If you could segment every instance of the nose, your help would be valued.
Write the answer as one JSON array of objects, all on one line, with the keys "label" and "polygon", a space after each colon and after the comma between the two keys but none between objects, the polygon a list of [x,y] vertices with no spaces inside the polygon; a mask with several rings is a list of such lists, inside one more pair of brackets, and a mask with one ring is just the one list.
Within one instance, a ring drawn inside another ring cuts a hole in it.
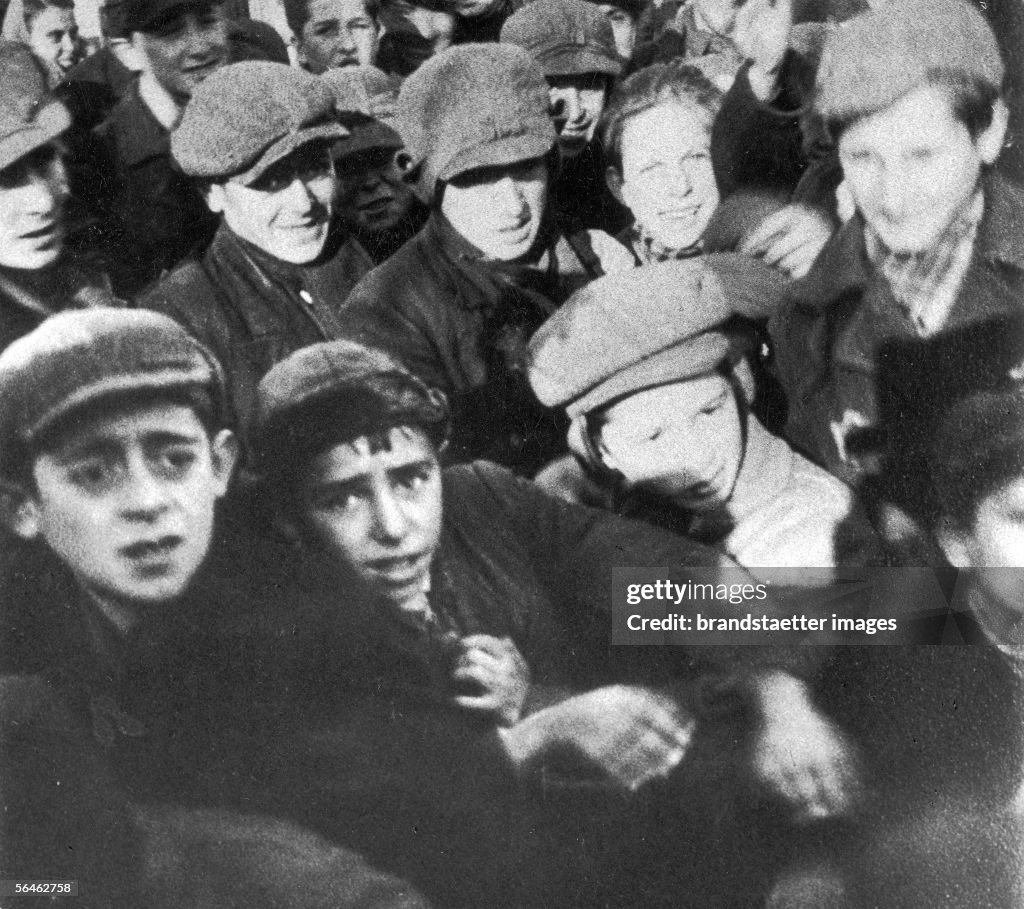
[{"label": "nose", "polygon": [[347,53],[354,53],[356,50],[356,44],[350,29],[346,27],[340,27],[338,37],[338,47]]},{"label": "nose", "polygon": [[880,171],[877,177],[878,195],[879,204],[888,216],[898,216],[903,208],[906,192],[906,180],[904,174],[897,168],[886,167]]},{"label": "nose", "polygon": [[496,181],[493,187],[492,201],[496,212],[504,219],[509,218],[520,218],[524,213],[525,199],[518,183],[511,176],[507,175]]},{"label": "nose", "polygon": [[127,517],[139,520],[153,520],[169,507],[169,494],[165,482],[155,475],[148,465],[140,460],[129,464],[128,474],[123,489],[123,511]]},{"label": "nose", "polygon": [[305,212],[315,205],[316,201],[316,197],[308,185],[308,181],[300,175],[296,175],[289,186],[284,190],[287,200],[292,206]]},{"label": "nose", "polygon": [[389,489],[381,489],[375,496],[373,506],[374,534],[379,541],[393,543],[397,543],[403,539],[409,528],[409,519],[393,490]]},{"label": "nose", "polygon": [[568,123],[574,123],[580,120],[584,114],[579,91],[576,87],[570,87],[563,91],[561,96],[563,103],[563,109],[565,118]]},{"label": "nose", "polygon": [[74,52],[75,46],[74,40],[70,33],[65,33],[60,42],[60,50],[62,55],[70,55]]},{"label": "nose", "polygon": [[691,174],[689,162],[683,160],[675,171],[672,189],[677,195],[686,196],[690,194],[694,187],[694,182]]},{"label": "nose", "polygon": [[67,191],[67,185],[63,166],[58,162],[49,167],[33,169],[22,189],[22,196],[25,210],[35,215],[52,216],[58,208]]}]

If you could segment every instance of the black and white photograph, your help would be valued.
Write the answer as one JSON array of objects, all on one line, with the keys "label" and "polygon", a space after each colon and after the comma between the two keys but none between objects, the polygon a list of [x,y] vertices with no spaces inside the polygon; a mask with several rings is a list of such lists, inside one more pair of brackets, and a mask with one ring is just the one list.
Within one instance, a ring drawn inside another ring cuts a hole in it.
[{"label": "black and white photograph", "polygon": [[0,0],[0,909],[1024,909],[1024,0]]}]

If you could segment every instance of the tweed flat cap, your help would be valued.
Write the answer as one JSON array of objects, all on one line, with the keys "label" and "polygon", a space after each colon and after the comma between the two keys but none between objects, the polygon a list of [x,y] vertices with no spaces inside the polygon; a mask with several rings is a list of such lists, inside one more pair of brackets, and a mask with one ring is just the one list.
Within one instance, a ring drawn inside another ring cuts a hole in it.
[{"label": "tweed flat cap", "polygon": [[831,31],[825,43],[817,75],[815,105],[827,120],[849,121],[884,109],[937,74],[950,73],[978,79],[1000,89],[1004,78],[1004,67],[995,37],[983,14],[966,0],[892,0],[882,6],[852,18]]},{"label": "tweed flat cap", "polygon": [[223,372],[213,355],[172,318],[147,310],[100,308],[59,313],[44,321],[38,328],[9,345],[0,355],[0,470],[9,471],[11,455],[21,446],[30,445],[44,433],[100,401],[143,392],[203,390],[210,394],[217,413],[226,423],[226,401]]},{"label": "tweed flat cap", "polygon": [[540,64],[546,77],[580,75],[590,73],[601,73],[615,77],[621,74],[622,66],[616,48],[611,24],[596,5],[579,0],[534,0],[513,14],[504,24],[501,31],[501,42],[522,47]]},{"label": "tweed flat cap", "polygon": [[438,181],[446,181],[475,168],[508,165],[546,155],[553,147],[557,137],[548,114],[548,86],[534,60],[519,47],[490,44],[464,44],[449,49],[429,59],[406,80],[399,95],[399,130],[414,167],[420,167],[419,189],[424,198],[432,200]]},{"label": "tweed flat cap", "polygon": [[731,358],[734,351],[733,338],[722,328],[734,315],[763,319],[780,303],[788,283],[780,272],[751,257],[733,253],[717,253],[686,260],[661,263],[599,278],[575,293],[536,333],[530,343],[528,377],[538,399],[547,406],[564,406],[570,418],[586,413],[634,391],[704,374]]},{"label": "tweed flat cap", "polygon": [[334,97],[326,82],[299,69],[272,62],[250,61],[232,64],[219,70],[203,81],[186,106],[181,122],[171,135],[172,154],[183,171],[190,176],[211,179],[232,178],[248,186],[271,166],[305,144],[318,140],[331,141],[347,135],[347,130],[334,118]]},{"label": "tweed flat cap", "polygon": [[[259,383],[252,439],[257,461],[264,472],[271,472],[279,462],[293,462],[322,436],[341,433],[352,438],[383,429],[385,424],[408,419],[418,424],[438,427],[438,439],[446,438],[449,416],[447,400],[442,392],[428,387],[385,352],[349,340],[341,339],[308,346],[297,351],[273,367]],[[338,406],[325,427],[321,409],[325,406]]]},{"label": "tweed flat cap", "polygon": [[396,129],[398,96],[401,80],[372,66],[359,66],[327,70],[319,77],[328,84],[334,96],[336,116],[350,134],[334,145],[335,158],[374,148],[400,149],[404,144]]},{"label": "tweed flat cap", "polygon": [[71,118],[63,104],[49,96],[44,76],[27,46],[15,42],[0,40],[0,169],[4,168],[57,137],[71,125]]}]

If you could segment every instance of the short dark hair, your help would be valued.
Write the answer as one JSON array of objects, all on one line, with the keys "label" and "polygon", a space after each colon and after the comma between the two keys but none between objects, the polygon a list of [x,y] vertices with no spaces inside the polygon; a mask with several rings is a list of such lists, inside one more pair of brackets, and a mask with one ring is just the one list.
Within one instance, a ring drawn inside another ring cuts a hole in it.
[{"label": "short dark hair", "polygon": [[[286,21],[296,40],[300,40],[303,28],[310,18],[309,5],[312,0],[284,0],[284,9]],[[363,0],[364,9],[375,23],[378,19],[381,4],[380,0]]]},{"label": "short dark hair", "polygon": [[[972,140],[976,140],[993,122],[995,106],[1001,95],[1000,88],[988,81],[956,70],[936,70],[929,73],[927,80],[923,85],[941,88],[947,92],[955,118],[965,125]],[[834,141],[838,141],[845,130],[866,117],[879,111],[872,111],[847,118],[830,120],[827,124],[828,132]]]},{"label": "short dark hair", "polygon": [[976,521],[978,509],[985,498],[1011,482],[1024,477],[1024,384],[999,390],[981,392],[962,398],[947,415],[936,435],[931,458],[931,476],[942,514],[962,530],[970,530]]},{"label": "short dark hair", "polygon": [[33,22],[46,8],[56,8],[74,11],[74,0],[23,0],[23,19],[26,29],[30,29]]},{"label": "short dark hair", "polygon": [[708,116],[708,132],[722,104],[723,93],[695,66],[683,64],[654,64],[635,73],[619,84],[613,93],[602,119],[601,138],[606,162],[617,169],[621,167],[621,140],[627,123],[632,117],[665,103],[677,102],[691,105]]}]

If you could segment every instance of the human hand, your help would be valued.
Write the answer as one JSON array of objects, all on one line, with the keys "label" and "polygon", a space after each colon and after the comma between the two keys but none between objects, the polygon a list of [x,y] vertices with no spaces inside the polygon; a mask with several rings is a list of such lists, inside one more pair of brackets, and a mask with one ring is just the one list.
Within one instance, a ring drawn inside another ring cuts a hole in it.
[{"label": "human hand", "polygon": [[506,743],[512,756],[521,764],[557,751],[568,750],[583,758],[624,789],[634,791],[653,779],[666,777],[685,758],[696,722],[670,697],[641,687],[617,685],[597,689],[571,698],[531,716],[506,733]]},{"label": "human hand", "polygon": [[453,699],[456,704],[468,709],[495,713],[500,725],[511,726],[519,719],[530,685],[530,672],[528,664],[512,640],[508,637],[500,638],[484,634],[466,636],[460,642],[461,650],[454,662],[452,680],[458,685],[469,685],[473,690],[473,694],[456,694]]},{"label": "human hand", "polygon": [[759,258],[785,272],[792,278],[800,278],[807,274],[822,249],[834,233],[835,226],[831,218],[822,211],[801,203],[792,203],[766,217],[740,244],[740,251]]},{"label": "human hand", "polygon": [[862,794],[857,757],[845,735],[810,703],[802,682],[789,678],[767,682],[762,689],[762,725],[755,737],[752,759],[754,777],[771,792],[791,805],[797,821],[808,821],[850,814]]},{"label": "human hand", "polygon": [[752,64],[748,76],[754,95],[762,102],[770,102],[777,92],[778,76],[788,47],[793,21],[792,0],[749,0],[737,10],[732,36],[732,40],[738,49]]}]

